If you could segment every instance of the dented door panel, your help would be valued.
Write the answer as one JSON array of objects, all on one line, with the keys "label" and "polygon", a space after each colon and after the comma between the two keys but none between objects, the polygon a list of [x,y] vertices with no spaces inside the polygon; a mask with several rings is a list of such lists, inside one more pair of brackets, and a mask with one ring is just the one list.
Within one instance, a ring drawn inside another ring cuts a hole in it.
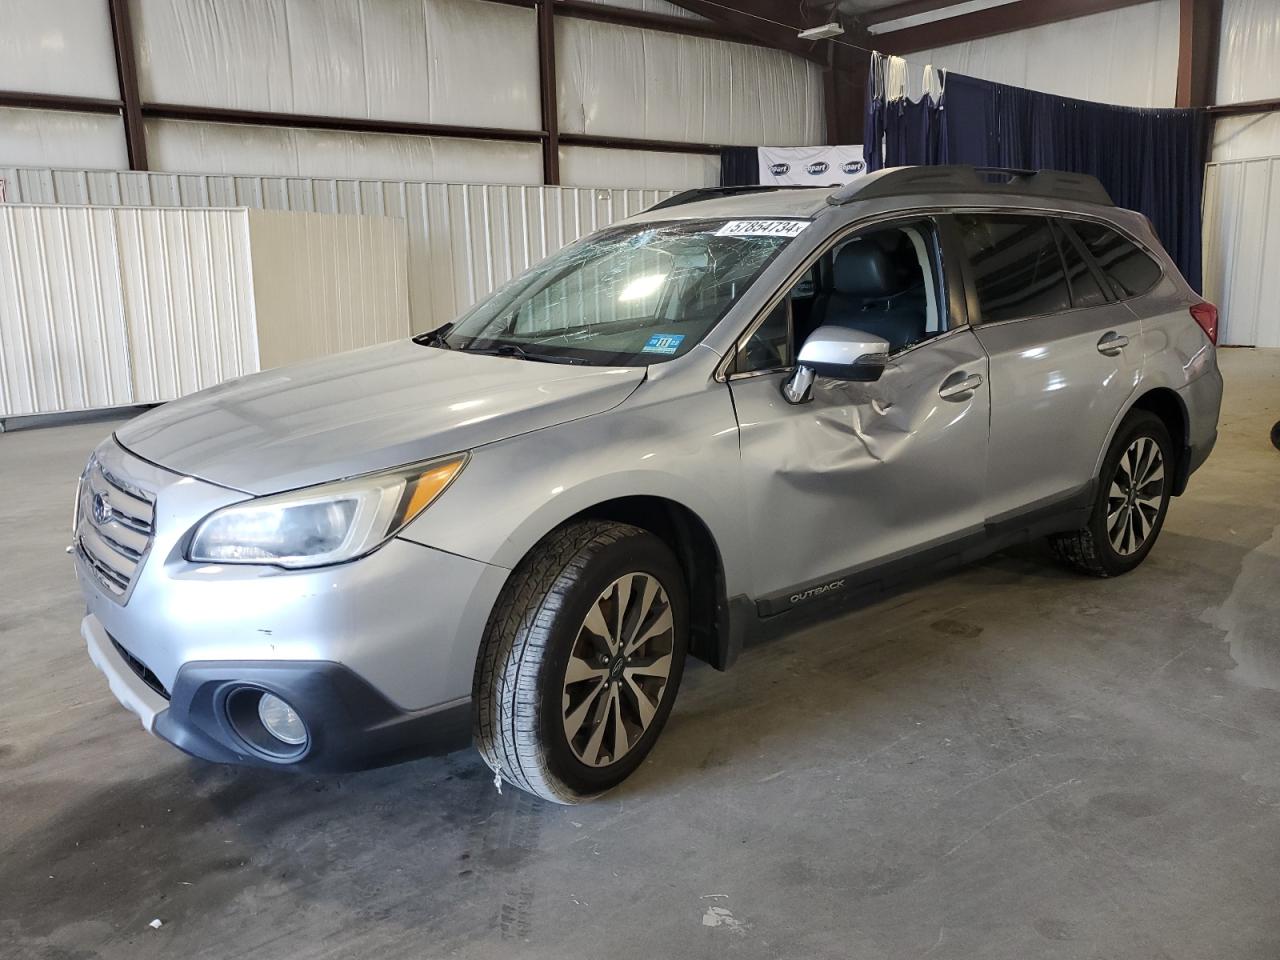
[{"label": "dented door panel", "polygon": [[[818,377],[811,402],[793,406],[783,398],[780,387],[788,374],[781,372],[730,380],[739,425],[743,478],[750,534],[755,595],[758,599],[796,587],[822,587],[823,582],[933,542],[982,529],[989,416],[986,356],[973,333],[965,327],[897,355],[876,383],[851,383]],[[984,382],[947,400],[938,393],[945,385],[974,375]]]}]

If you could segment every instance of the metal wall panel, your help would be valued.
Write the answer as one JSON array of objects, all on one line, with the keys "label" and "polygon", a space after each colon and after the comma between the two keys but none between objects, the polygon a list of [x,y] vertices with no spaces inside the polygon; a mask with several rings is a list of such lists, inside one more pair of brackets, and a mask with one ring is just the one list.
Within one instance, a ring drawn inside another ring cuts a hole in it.
[{"label": "metal wall panel", "polygon": [[1206,298],[1218,305],[1221,312],[1220,343],[1280,348],[1280,314],[1275,305],[1280,302],[1280,241],[1280,156],[1209,164],[1206,171],[1204,222],[1204,281]]},{"label": "metal wall panel", "polygon": [[[907,54],[906,61],[917,66],[928,64],[965,75],[1075,98],[1133,106],[1172,107],[1175,99],[1179,41],[1179,0],[1154,0],[1144,3],[1046,25]],[[919,90],[911,89],[912,99],[918,98]]]},{"label": "metal wall panel", "polygon": [[513,275],[580,236],[634,214],[673,194],[671,190],[548,187],[275,177],[212,176],[133,172],[0,168],[11,202],[75,204],[120,204],[175,207],[238,206],[266,209],[377,215],[404,218],[408,232],[408,281],[412,330],[419,332],[447,322]]},{"label": "metal wall panel", "polygon": [[173,399],[258,369],[248,218],[246,210],[164,210],[127,208],[115,210],[125,311],[135,398],[138,403]]},{"label": "metal wall panel", "polygon": [[0,417],[112,406],[170,399],[257,368],[247,211],[0,206]]},{"label": "metal wall panel", "polygon": [[113,218],[110,211],[55,207],[0,207],[0,416],[131,403],[133,397]]},{"label": "metal wall panel", "polygon": [[253,210],[249,214],[254,297],[260,365],[264,369],[407,337],[410,331],[406,279],[406,240],[404,221],[385,217],[297,213]]}]

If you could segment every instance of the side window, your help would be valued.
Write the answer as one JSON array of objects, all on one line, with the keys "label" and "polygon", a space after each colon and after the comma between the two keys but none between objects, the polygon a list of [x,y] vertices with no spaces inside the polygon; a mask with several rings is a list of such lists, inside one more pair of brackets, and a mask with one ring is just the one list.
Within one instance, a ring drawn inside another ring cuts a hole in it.
[{"label": "side window", "polygon": [[1123,298],[1133,297],[1147,292],[1157,283],[1163,273],[1161,265],[1138,246],[1116,231],[1104,225],[1088,221],[1072,220],[1070,225],[1113,285],[1117,296]]},{"label": "side window", "polygon": [[946,330],[934,225],[931,221],[913,221],[899,225],[883,226],[854,233],[821,256],[747,339],[741,341],[734,369],[736,374],[792,366],[796,352],[814,330],[823,325],[842,326],[885,338],[894,354]]},{"label": "side window", "polygon": [[1090,265],[1067,230],[1061,230],[1059,237],[1060,245],[1066,266],[1072,301],[1075,307],[1095,306],[1107,302],[1107,298]]},{"label": "side window", "polygon": [[1047,219],[1037,216],[990,214],[956,214],[955,218],[970,267],[983,320],[989,322],[1038,316],[1070,309],[1071,299],[1062,258]]},{"label": "side window", "polygon": [[782,299],[750,336],[741,342],[734,370],[739,373],[776,369],[790,366],[792,337],[791,308],[793,292]]}]

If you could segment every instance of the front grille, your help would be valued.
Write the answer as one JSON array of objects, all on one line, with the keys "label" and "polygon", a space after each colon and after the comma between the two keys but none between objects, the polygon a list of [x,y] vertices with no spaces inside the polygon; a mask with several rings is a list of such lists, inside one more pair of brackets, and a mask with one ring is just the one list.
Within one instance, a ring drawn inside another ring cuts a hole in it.
[{"label": "front grille", "polygon": [[90,463],[81,481],[77,514],[76,543],[77,553],[87,569],[110,595],[121,602],[125,600],[152,540],[154,519],[154,499],[139,487],[107,471],[95,458]]},{"label": "front grille", "polygon": [[132,655],[113,637],[108,634],[110,640],[116,650],[122,657],[133,672],[150,688],[166,700],[170,700],[170,695],[158,678],[143,662]]}]

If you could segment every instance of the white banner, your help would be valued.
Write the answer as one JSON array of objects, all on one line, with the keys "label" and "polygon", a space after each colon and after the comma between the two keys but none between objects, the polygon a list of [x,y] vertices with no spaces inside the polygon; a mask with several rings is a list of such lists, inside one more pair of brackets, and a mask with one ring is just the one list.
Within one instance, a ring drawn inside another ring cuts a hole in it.
[{"label": "white banner", "polygon": [[866,174],[866,165],[863,156],[863,146],[859,145],[845,145],[805,147],[758,147],[760,184],[768,185],[817,186],[844,184]]}]

